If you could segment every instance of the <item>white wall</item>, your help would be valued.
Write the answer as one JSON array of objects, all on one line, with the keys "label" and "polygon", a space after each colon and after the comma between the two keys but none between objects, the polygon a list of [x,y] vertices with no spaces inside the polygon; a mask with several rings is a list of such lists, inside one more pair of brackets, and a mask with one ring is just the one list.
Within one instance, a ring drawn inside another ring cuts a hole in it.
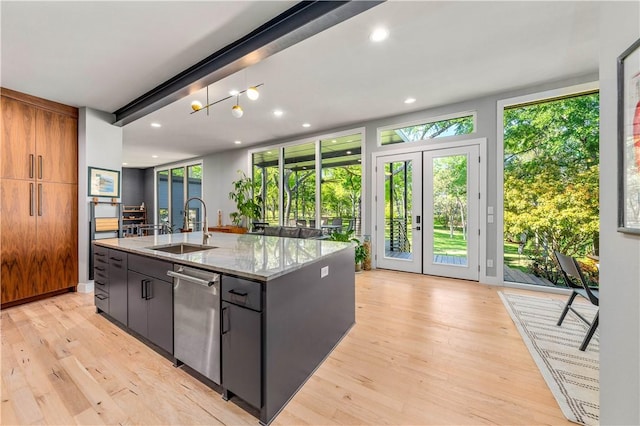
[{"label": "white wall", "polygon": [[79,109],[78,130],[78,236],[79,282],[78,291],[88,292],[93,290],[93,285],[89,280],[89,253],[90,237],[89,232],[90,214],[89,201],[93,198],[88,196],[88,167],[96,167],[105,169],[121,171],[122,159],[122,140],[123,128],[111,125],[114,120],[114,115],[84,107]]},{"label": "white wall", "polygon": [[236,171],[241,170],[250,176],[250,171],[248,167],[247,150],[234,150],[208,156],[203,158],[203,197],[208,209],[208,220],[210,225],[217,225],[217,214],[218,210],[222,210],[222,221],[224,225],[232,223],[229,214],[236,211],[235,203],[229,199],[228,195],[232,190],[231,182],[237,180],[240,176]]},{"label": "white wall", "polygon": [[640,37],[640,2],[604,3],[601,16],[600,77],[600,207],[600,273],[601,291],[600,314],[600,423],[604,425],[640,425],[640,237],[617,233],[617,115],[616,57]]}]

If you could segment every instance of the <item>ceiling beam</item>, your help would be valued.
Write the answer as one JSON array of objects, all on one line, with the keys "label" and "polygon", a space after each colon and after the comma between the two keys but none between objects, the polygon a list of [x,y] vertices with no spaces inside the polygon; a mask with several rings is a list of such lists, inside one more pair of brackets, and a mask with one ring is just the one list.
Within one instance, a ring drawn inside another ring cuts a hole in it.
[{"label": "ceiling beam", "polygon": [[116,125],[123,126],[241,70],[257,63],[264,59],[322,31],[361,13],[385,1],[376,0],[374,1],[302,1],[276,17],[239,39],[178,74],[114,112]]}]

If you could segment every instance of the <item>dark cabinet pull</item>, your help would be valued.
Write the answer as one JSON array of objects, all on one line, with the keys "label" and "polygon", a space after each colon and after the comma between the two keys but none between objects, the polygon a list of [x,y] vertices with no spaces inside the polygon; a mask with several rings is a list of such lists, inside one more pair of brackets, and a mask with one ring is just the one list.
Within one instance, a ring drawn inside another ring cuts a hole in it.
[{"label": "dark cabinet pull", "polygon": [[120,262],[124,259],[115,257],[110,257],[110,260],[116,261],[118,262]]},{"label": "dark cabinet pull", "polygon": [[39,155],[38,158],[38,179],[42,179],[43,177],[43,159],[42,155]]},{"label": "dark cabinet pull", "polygon": [[248,293],[246,292],[239,291],[235,289],[230,289],[232,290],[227,291],[231,294],[243,297],[247,297]]},{"label": "dark cabinet pull", "polygon": [[153,284],[152,280],[145,280],[146,294],[145,300],[149,300],[153,298]]},{"label": "dark cabinet pull", "polygon": [[141,280],[141,298],[146,299],[145,291],[146,289],[146,280]]},{"label": "dark cabinet pull", "polygon": [[221,333],[222,335],[226,334],[229,330],[229,322],[228,311],[228,307],[223,307],[222,310],[222,327]]},{"label": "dark cabinet pull", "polygon": [[34,159],[34,154],[30,154],[29,157],[29,178],[33,178],[34,176],[34,163],[35,157]]},{"label": "dark cabinet pull", "polygon": [[43,199],[42,190],[42,184],[38,184],[38,216],[42,216],[42,197]]},{"label": "dark cabinet pull", "polygon": [[105,268],[103,267],[95,266],[95,269],[99,271],[105,271]]},{"label": "dark cabinet pull", "polygon": [[95,255],[98,256],[104,257],[105,255],[104,253],[96,252],[95,251]]},{"label": "dark cabinet pull", "polygon": [[97,280],[94,280],[95,284],[103,286],[106,284],[102,282]]},{"label": "dark cabinet pull", "polygon": [[99,300],[103,300],[107,299],[107,296],[101,294],[97,294],[95,295]]}]

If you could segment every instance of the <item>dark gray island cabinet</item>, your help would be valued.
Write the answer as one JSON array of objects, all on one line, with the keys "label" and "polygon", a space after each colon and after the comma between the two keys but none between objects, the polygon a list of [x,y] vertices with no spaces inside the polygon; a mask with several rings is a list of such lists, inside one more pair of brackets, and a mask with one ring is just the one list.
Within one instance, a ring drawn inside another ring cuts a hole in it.
[{"label": "dark gray island cabinet", "polygon": [[[197,232],[179,235],[103,240],[96,243],[96,280],[102,279],[98,272],[105,266],[98,259],[104,251],[117,253],[116,257],[125,258],[124,268],[127,272],[126,320],[119,323],[173,355],[173,330],[175,286],[166,275],[167,271],[194,268],[220,275],[218,299],[219,312],[214,315],[220,324],[216,357],[220,364],[220,384],[224,399],[238,397],[258,409],[260,424],[269,424],[355,323],[355,278],[352,245],[320,240],[298,240],[286,238],[251,235],[217,234],[211,243],[212,248],[195,253],[175,254],[159,254],[152,248],[165,244],[199,244]],[[117,300],[118,308],[112,303],[110,291],[105,292],[96,285],[96,308],[113,318],[111,312],[122,311],[122,300]],[[111,268],[107,280],[111,286]],[[106,296],[107,305],[99,296]]]}]

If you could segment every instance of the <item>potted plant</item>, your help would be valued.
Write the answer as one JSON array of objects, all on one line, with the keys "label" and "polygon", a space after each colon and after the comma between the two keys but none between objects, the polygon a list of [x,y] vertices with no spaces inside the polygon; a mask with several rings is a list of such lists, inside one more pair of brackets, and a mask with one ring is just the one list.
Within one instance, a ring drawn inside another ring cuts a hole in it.
[{"label": "potted plant", "polygon": [[237,211],[230,214],[233,225],[246,228],[249,224],[249,221],[259,219],[261,216],[262,210],[261,206],[262,200],[259,196],[254,199],[252,195],[253,184],[251,179],[244,174],[241,170],[237,170],[241,177],[232,183],[233,189],[229,194],[229,198],[236,203],[236,207]]},{"label": "potted plant", "polygon": [[358,273],[361,269],[362,262],[366,259],[367,252],[364,246],[358,239],[353,237],[354,231],[350,230],[345,232],[333,232],[330,236],[330,240],[334,241],[347,242],[351,242],[355,243],[355,269]]}]

